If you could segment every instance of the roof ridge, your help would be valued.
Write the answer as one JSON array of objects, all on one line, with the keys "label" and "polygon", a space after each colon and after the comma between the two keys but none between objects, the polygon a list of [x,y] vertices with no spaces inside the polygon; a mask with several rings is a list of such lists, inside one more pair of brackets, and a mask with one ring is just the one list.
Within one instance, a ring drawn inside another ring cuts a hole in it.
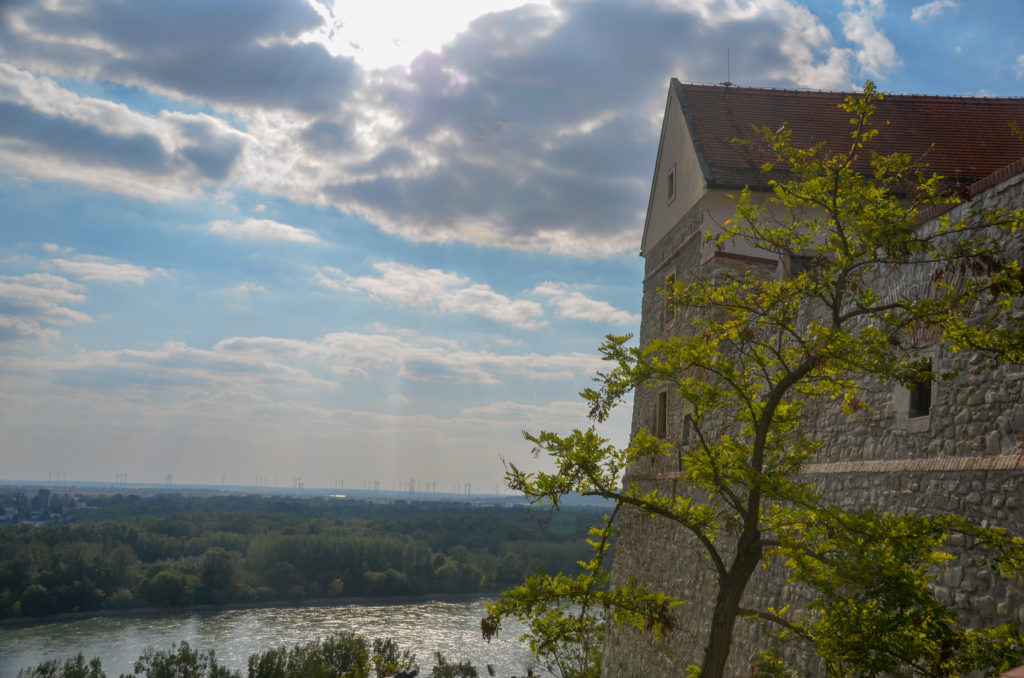
[{"label": "roof ridge", "polygon": [[[682,87],[695,87],[724,90],[741,90],[751,92],[784,93],[842,95],[846,96],[861,94],[862,92],[855,90],[833,90],[806,88],[793,88],[754,86],[744,86],[735,84],[711,83],[684,81],[674,78]],[[972,100],[992,102],[1005,101],[1024,101],[1024,95],[1016,96],[988,96],[949,94],[929,94],[898,92],[880,92],[884,98],[890,97],[932,99],[946,99],[959,101]]]}]

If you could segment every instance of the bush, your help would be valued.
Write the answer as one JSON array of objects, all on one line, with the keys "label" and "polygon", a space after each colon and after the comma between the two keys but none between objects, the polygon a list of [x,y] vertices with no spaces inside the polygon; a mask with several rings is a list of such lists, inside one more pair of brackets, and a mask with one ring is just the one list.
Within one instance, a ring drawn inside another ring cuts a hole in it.
[{"label": "bush", "polygon": [[168,652],[148,649],[136,662],[131,676],[150,678],[240,678],[239,674],[219,665],[216,660],[214,650],[203,652],[192,650],[185,640]]},{"label": "bush", "polygon": [[282,647],[251,655],[248,661],[248,678],[322,678],[326,676],[335,676],[339,678],[370,678],[370,660],[365,639],[349,632],[341,632],[327,638],[289,649]]},{"label": "bush", "polygon": [[22,669],[18,674],[18,678],[106,678],[101,666],[100,658],[93,658],[87,665],[82,654],[79,654],[75,657],[66,659],[63,664],[56,660],[48,660],[41,663],[35,668]]},{"label": "bush", "polygon": [[436,665],[432,668],[431,678],[478,678],[478,673],[476,668],[467,660],[455,663],[449,663],[440,651],[435,652]]}]

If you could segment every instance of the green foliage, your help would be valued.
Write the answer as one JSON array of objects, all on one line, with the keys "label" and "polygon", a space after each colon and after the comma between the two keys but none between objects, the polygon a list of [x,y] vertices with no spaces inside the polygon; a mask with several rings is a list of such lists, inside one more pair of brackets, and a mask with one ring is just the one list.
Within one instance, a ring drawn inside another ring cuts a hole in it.
[{"label": "green foliage", "polygon": [[[925,174],[907,155],[870,155],[868,176],[861,171],[875,136],[870,120],[879,95],[869,82],[862,96],[849,97],[842,107],[851,117],[851,136],[845,150],[794,148],[788,128],[757,130],[759,141],[747,142],[769,176],[767,196],[746,189],[737,196],[737,215],[709,237],[720,247],[740,244],[777,256],[787,273],[704,271],[666,283],[666,302],[685,318],[686,335],[655,339],[642,348],[629,347],[630,337],[609,336],[600,351],[612,368],[598,375],[599,387],[583,391],[593,421],[602,422],[629,393],[669,387],[686,407],[689,437],[674,444],[640,431],[623,450],[611,445],[593,427],[563,435],[547,432],[525,436],[555,466],[552,472],[528,472],[510,464],[506,481],[532,500],[557,507],[568,493],[601,496],[652,520],[668,520],[689,531],[713,570],[718,584],[702,666],[690,667],[690,675],[717,678],[723,676],[737,618],[760,619],[780,640],[808,642],[834,676],[918,675],[955,676],[994,671],[1023,659],[1017,628],[970,629],[929,585],[948,557],[942,546],[952,535],[967,535],[1005,576],[1024,565],[1024,541],[999,530],[972,526],[959,519],[845,510],[830,504],[798,473],[819,449],[821,432],[812,424],[818,407],[836,403],[848,417],[865,407],[864,384],[912,384],[948,377],[926,359],[937,344],[952,353],[969,350],[995,361],[1024,361],[1024,328],[998,311],[1019,308],[1024,282],[1019,262],[1005,257],[1004,239],[1024,225],[1024,211],[976,211],[959,223],[943,217],[932,227],[919,222],[923,210],[953,202],[941,177]],[[617,622],[660,633],[671,630],[679,601],[635,585],[611,586],[599,573],[611,521],[592,545],[596,556],[583,578],[535,577],[503,595],[485,622],[485,633],[509,615],[527,620],[533,648],[584,642],[566,610],[609,609]],[[792,579],[810,586],[816,597],[807,611],[748,610],[739,605],[754,570],[775,559],[789,564]],[[630,463],[673,472],[671,492],[619,484]],[[902,293],[887,286],[921,269],[931,272],[928,294]],[[790,672],[775,649],[768,649],[763,669],[771,676]]]},{"label": "green foliage", "polygon": [[187,642],[183,641],[168,651],[147,650],[135,663],[132,673],[127,675],[122,674],[121,678],[127,678],[131,676],[149,678],[239,678],[239,673],[231,671],[218,664],[213,650],[203,652],[192,649]]},{"label": "green foliage", "polygon": [[232,594],[235,566],[231,554],[221,547],[212,547],[205,552],[200,560],[200,581],[202,589],[202,599],[217,603],[225,602],[233,598]]},{"label": "green foliage", "polygon": [[527,624],[528,632],[520,639],[527,641],[531,650],[553,675],[563,678],[599,678],[601,670],[601,648],[604,636],[604,615],[606,609],[611,609],[620,623],[634,622],[639,619],[650,620],[650,626],[657,634],[670,630],[673,623],[670,612],[679,602],[658,594],[636,596],[638,590],[633,586],[609,588],[609,575],[603,564],[614,534],[615,513],[605,516],[603,528],[591,528],[591,538],[588,543],[594,551],[594,557],[589,562],[581,562],[584,571],[574,577],[559,573],[551,575],[542,571],[528,577],[524,583],[503,593],[496,601],[488,605],[488,616],[481,621],[481,632],[488,641],[500,631],[502,618],[514,617]]},{"label": "green foliage", "polygon": [[372,649],[372,661],[375,672],[376,678],[390,678],[400,671],[418,671],[419,667],[415,660],[415,656],[407,650],[402,651],[394,640],[390,638],[378,638],[373,640]]},{"label": "green foliage", "polygon": [[34,668],[21,669],[18,674],[18,678],[105,678],[100,659],[94,658],[86,664],[83,654],[79,654],[74,657],[68,658],[61,662],[55,659],[44,661]]},{"label": "green foliage", "polygon": [[191,606],[194,600],[197,578],[186,574],[174,569],[165,569],[158,572],[144,584],[143,589],[146,600],[155,606],[162,607],[184,608]]},{"label": "green foliage", "polygon": [[916,676],[960,676],[983,672],[1001,673],[1019,665],[1024,654],[1024,640],[1012,624],[986,629],[965,628],[955,608],[935,597],[932,585],[935,573],[954,558],[946,544],[954,536],[969,546],[965,552],[980,559],[988,558],[993,571],[1002,569],[1008,574],[1022,565],[1020,542],[1000,530],[983,529],[953,515],[931,518],[870,512],[856,514],[830,509],[802,515],[780,511],[776,517],[782,521],[776,531],[781,543],[775,554],[788,559],[793,580],[812,585],[819,595],[809,606],[810,622],[790,628],[813,641],[831,676],[911,675]]},{"label": "green foliage", "polygon": [[298,603],[311,598],[347,596],[393,596],[496,591],[523,579],[535,566],[554,571],[572,571],[588,551],[580,539],[600,511],[593,508],[574,508],[565,512],[565,529],[554,529],[525,508],[481,507],[440,502],[374,504],[369,502],[308,499],[226,497],[192,498],[161,495],[153,498],[119,501],[83,515],[81,522],[50,526],[0,526],[0,617],[150,606],[179,609],[191,605],[283,601]]},{"label": "green foliage", "polygon": [[369,678],[371,667],[370,656],[365,639],[350,632],[339,632],[327,638],[289,649],[283,647],[269,650],[259,655],[252,655],[248,660],[249,678],[277,678],[281,676],[292,678],[319,678],[326,675],[341,678]]},{"label": "green foliage", "polygon": [[[370,647],[364,638],[349,632],[340,632],[328,637],[290,648],[280,647],[253,654],[248,659],[247,678],[391,678],[400,673],[410,674],[420,671],[415,656],[406,650],[402,650],[392,638],[376,638]],[[197,651],[184,641],[167,651],[148,650],[135,662],[132,673],[119,678],[240,678],[239,674],[218,664],[213,650]],[[62,662],[55,660],[44,661],[34,668],[26,668],[19,671],[18,678],[107,678],[97,657],[87,663],[80,654]],[[477,678],[478,672],[469,661],[449,662],[439,651],[430,675],[435,678]]]},{"label": "green foliage", "polygon": [[468,660],[452,663],[447,660],[440,651],[435,652],[435,665],[432,669],[431,674],[431,678],[477,678],[478,674],[477,670]]}]

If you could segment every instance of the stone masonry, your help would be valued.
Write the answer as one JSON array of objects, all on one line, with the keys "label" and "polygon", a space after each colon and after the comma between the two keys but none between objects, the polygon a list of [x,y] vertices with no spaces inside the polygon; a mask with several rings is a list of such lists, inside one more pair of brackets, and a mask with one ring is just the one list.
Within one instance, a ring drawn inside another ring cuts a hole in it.
[{"label": "stone masonry", "polygon": [[[956,380],[934,383],[928,416],[909,417],[906,390],[875,384],[864,384],[868,406],[850,417],[828,404],[809,422],[824,444],[816,459],[804,469],[807,477],[824,490],[828,499],[846,507],[963,515],[983,525],[1002,526],[1020,535],[1024,527],[1024,365],[986,366],[978,355],[934,353],[938,368],[953,367],[960,371]],[[626,510],[621,516],[612,574],[615,584],[631,580],[690,601],[677,610],[679,626],[664,640],[654,640],[652,633],[609,625],[605,644],[604,677],[682,676],[687,665],[701,662],[716,587],[713,570],[691,534],[666,520]],[[683,331],[683,319],[667,311],[661,291],[667,278],[701,270],[701,276],[762,266],[767,273],[776,263],[752,258],[708,258],[702,244],[702,204],[698,202],[646,256],[640,343]],[[984,568],[976,568],[965,553],[938,574],[935,584],[939,597],[959,608],[967,624],[987,626],[1010,622],[1024,629],[1024,577],[1008,582]],[[971,200],[953,209],[954,219],[980,208],[1024,208],[1024,164],[975,186]],[[806,594],[786,583],[784,569],[774,565],[755,574],[744,601],[744,608],[779,608],[790,603],[799,608]],[[642,460],[628,469],[624,483],[685,494],[671,459]],[[756,623],[738,622],[727,676],[748,677],[765,639]],[[634,395],[633,431],[654,430],[658,388],[643,388]],[[682,407],[668,391],[667,439],[679,443],[684,430]],[[900,281],[878,281],[885,289],[910,288],[926,294],[930,270],[922,270]],[[796,654],[802,675],[821,675],[813,657]],[[1006,246],[1018,254],[1024,242],[1024,233]],[[1005,320],[1019,323],[1024,316],[1021,304]]]}]

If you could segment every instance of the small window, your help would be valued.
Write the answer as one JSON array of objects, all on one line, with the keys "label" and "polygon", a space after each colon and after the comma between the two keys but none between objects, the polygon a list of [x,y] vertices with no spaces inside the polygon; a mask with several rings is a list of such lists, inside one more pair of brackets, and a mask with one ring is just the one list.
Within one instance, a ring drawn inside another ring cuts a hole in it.
[{"label": "small window", "polygon": [[813,269],[815,265],[812,257],[801,255],[789,255],[783,260],[786,268],[787,276],[790,279],[798,277],[802,273]]},{"label": "small window", "polygon": [[[930,412],[932,392],[932,380],[929,375],[924,378],[909,389],[909,401],[908,416],[910,419],[929,416]],[[929,359],[926,366],[928,371],[931,372],[931,360]]]},{"label": "small window", "polygon": [[676,281],[675,274],[669,274],[666,278],[664,294],[664,324],[670,323],[674,320],[676,308],[673,302],[673,291]]},{"label": "small window", "polygon": [[667,203],[672,202],[676,196],[676,172],[675,165],[669,169],[667,176]]},{"label": "small window", "polygon": [[921,359],[917,366],[921,378],[906,385],[897,384],[894,389],[893,400],[897,427],[913,433],[923,433],[931,431],[931,420],[932,406],[939,394],[933,374],[935,370],[935,356]]},{"label": "small window", "polygon": [[657,398],[656,413],[656,434],[658,438],[663,438],[667,437],[667,391],[658,392]]}]

